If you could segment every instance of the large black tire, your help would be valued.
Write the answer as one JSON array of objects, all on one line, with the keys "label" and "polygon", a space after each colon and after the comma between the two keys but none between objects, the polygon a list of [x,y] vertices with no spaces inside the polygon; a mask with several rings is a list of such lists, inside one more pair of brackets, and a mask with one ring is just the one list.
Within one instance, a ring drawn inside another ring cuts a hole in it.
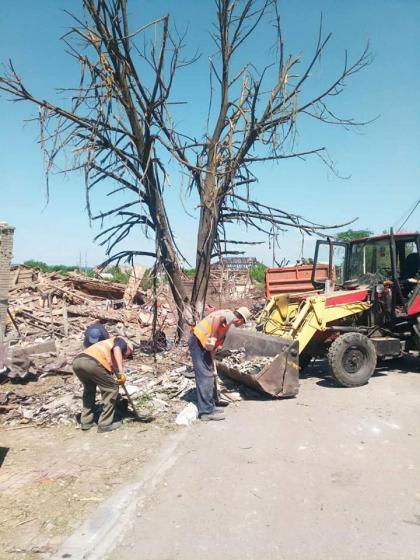
[{"label": "large black tire", "polygon": [[366,384],[374,372],[377,361],[377,357],[375,348],[372,342],[365,336],[359,333],[349,332],[338,337],[331,345],[328,354],[328,359],[331,373],[338,383],[340,385],[344,387],[357,387]]}]

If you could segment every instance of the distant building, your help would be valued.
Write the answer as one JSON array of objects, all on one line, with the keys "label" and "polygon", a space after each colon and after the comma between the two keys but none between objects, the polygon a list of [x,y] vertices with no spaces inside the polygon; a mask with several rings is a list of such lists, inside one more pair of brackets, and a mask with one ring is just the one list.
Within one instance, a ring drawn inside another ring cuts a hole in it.
[{"label": "distant building", "polygon": [[227,257],[225,258],[221,258],[217,263],[213,263],[211,266],[212,269],[217,268],[223,268],[226,270],[233,270],[231,271],[240,270],[248,270],[249,268],[258,264],[257,258],[253,257]]}]

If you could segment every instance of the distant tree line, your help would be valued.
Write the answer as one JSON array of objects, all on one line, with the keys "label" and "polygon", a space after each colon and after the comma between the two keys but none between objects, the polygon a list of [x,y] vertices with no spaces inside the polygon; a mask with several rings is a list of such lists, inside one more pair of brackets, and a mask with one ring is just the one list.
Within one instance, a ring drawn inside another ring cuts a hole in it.
[{"label": "distant tree line", "polygon": [[[32,268],[37,269],[44,273],[49,273],[56,272],[65,275],[75,271],[90,277],[96,277],[100,275],[92,268],[80,268],[79,266],[71,265],[69,266],[61,264],[55,265],[49,265],[42,261],[34,260],[24,261],[23,265]],[[108,274],[112,276],[104,279],[114,282],[127,283],[131,274],[125,272],[118,266],[106,268],[106,274]]]}]

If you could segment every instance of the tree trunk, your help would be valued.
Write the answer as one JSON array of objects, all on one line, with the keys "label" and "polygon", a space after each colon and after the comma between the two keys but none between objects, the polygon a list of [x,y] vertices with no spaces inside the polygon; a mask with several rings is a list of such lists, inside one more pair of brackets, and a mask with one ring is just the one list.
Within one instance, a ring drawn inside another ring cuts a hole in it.
[{"label": "tree trunk", "polygon": [[177,325],[177,340],[179,340],[188,334],[190,325],[194,324],[194,317],[189,299],[184,286],[182,273],[179,265],[170,259],[161,258],[164,264],[172,294],[176,305],[178,314]]},{"label": "tree trunk", "polygon": [[172,294],[176,305],[178,315],[177,326],[177,339],[179,340],[183,337],[185,324],[190,325],[193,323],[193,315],[189,299],[184,286],[182,272],[175,246],[171,234],[166,209],[160,194],[160,190],[156,182],[152,172],[149,172],[147,185],[153,187],[148,189],[150,214],[155,226],[156,244],[157,242],[159,262],[163,265],[165,274],[167,275]]},{"label": "tree trunk", "polygon": [[203,205],[201,209],[197,245],[197,250],[196,271],[191,299],[191,303],[193,308],[200,318],[203,316],[209,280],[210,280],[210,261],[213,250],[217,230],[218,218],[218,210],[207,205]]}]

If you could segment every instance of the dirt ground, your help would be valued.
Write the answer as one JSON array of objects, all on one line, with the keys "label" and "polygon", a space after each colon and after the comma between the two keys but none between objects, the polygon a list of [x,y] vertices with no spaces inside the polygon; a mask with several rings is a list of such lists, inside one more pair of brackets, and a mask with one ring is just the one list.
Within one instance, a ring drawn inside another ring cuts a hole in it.
[{"label": "dirt ground", "polygon": [[[192,503],[185,504],[185,542],[179,543],[178,558],[187,558],[182,551],[187,545],[193,503],[200,503],[200,493],[205,486],[194,479],[197,463],[194,457],[201,449],[203,465],[212,457],[214,472],[205,474],[211,482],[209,489],[213,501],[214,480],[220,481],[221,513],[226,507],[226,501],[236,485],[234,473],[255,461],[277,474],[278,466],[272,455],[272,439],[285,442],[282,457],[293,456],[293,474],[283,472],[279,485],[287,484],[288,476],[294,481],[302,450],[308,447],[307,440],[315,439],[314,456],[302,462],[302,476],[313,480],[313,466],[324,454],[333,479],[339,469],[334,465],[341,442],[348,446],[349,433],[354,434],[356,454],[365,446],[366,438],[376,434],[369,429],[370,436],[364,434],[365,424],[381,423],[396,436],[392,442],[392,457],[416,452],[406,445],[417,437],[414,426],[418,413],[419,360],[409,359],[399,364],[391,363],[380,366],[368,385],[354,390],[338,389],[330,378],[325,376],[325,366],[322,362],[311,365],[307,377],[301,380],[301,389],[297,399],[277,400],[258,399],[229,406],[227,421],[221,426],[194,426],[189,443],[181,453],[194,459],[193,464],[184,465],[181,461],[177,467],[178,477],[176,481],[167,480],[163,486],[169,490],[168,497],[158,496],[158,503],[166,504],[167,527],[171,526],[173,496],[190,496]],[[125,423],[120,430],[106,434],[98,434],[95,429],[85,433],[73,426],[31,427],[25,425],[0,428],[0,559],[23,560],[45,559],[58,550],[65,539],[96,511],[99,506],[124,486],[139,478],[144,467],[149,464],[169,435],[178,429],[174,423],[176,410],[172,409],[151,423]],[[378,459],[382,461],[381,453],[390,447],[389,434],[384,442],[375,443],[371,450],[371,461],[366,472],[366,483],[377,478]],[[234,451],[236,438],[246,441],[241,447],[250,455],[252,446],[264,448],[263,454],[244,464]],[[163,514],[157,510],[155,522],[150,525],[147,539],[151,539],[150,559],[169,558],[163,550],[156,549],[153,534]],[[239,490],[229,510],[233,516],[233,507],[243,507]],[[378,497],[384,487],[389,492],[389,481],[377,479]],[[345,460],[351,462],[342,471],[356,468],[352,462],[361,460],[349,455]],[[229,543],[227,538],[220,557],[236,558],[235,554],[226,556]],[[146,534],[130,550],[146,546]],[[405,439],[401,439],[402,430],[390,427],[407,424]],[[322,478],[325,465],[321,464],[317,476]],[[218,461],[223,456],[223,470],[216,475],[221,466]],[[349,485],[350,493],[362,489]],[[395,471],[408,469],[395,465]],[[277,426],[275,435],[271,434],[273,425]],[[395,478],[393,485],[402,476],[402,472]],[[331,498],[331,508],[338,507]],[[299,489],[301,500],[307,500]],[[253,484],[252,478],[243,483]],[[409,485],[403,492],[412,491]],[[328,486],[322,492],[331,492]]]},{"label": "dirt ground", "polygon": [[95,508],[121,485],[131,480],[143,463],[148,461],[167,433],[175,429],[169,418],[163,417],[150,424],[134,423],[125,423],[121,429],[107,434],[98,434],[95,429],[85,432],[72,426],[0,428],[0,540],[1,544],[0,558],[9,560],[36,559],[46,558],[57,549],[63,538],[74,530]]},{"label": "dirt ground", "polygon": [[[173,398],[168,391],[178,392],[179,384],[188,380],[180,374],[172,382],[165,372],[184,363],[176,360],[186,360],[186,349],[179,348],[156,355],[156,364],[152,355],[141,353],[129,363],[130,368],[138,369],[140,396],[133,396],[140,413],[146,413],[156,398],[164,406],[154,409],[155,419],[149,423],[132,422],[126,419],[121,429],[111,433],[99,434],[95,428],[87,432],[82,432],[76,422],[77,414],[81,409],[82,387],[74,375],[54,375],[23,383],[2,382],[0,390],[3,395],[13,395],[24,399],[10,405],[19,412],[19,419],[0,425],[0,558],[10,560],[45,559],[55,552],[64,538],[73,532],[89,514],[121,486],[136,477],[137,472],[153,455],[166,435],[176,429],[175,420],[177,414],[185,405],[185,401]],[[46,410],[52,407],[37,426],[38,414],[31,417],[21,416],[22,411],[36,410],[40,407]],[[153,394],[148,395],[146,385],[151,382],[156,383]],[[68,403],[64,409],[53,409],[63,399]],[[101,400],[97,394],[97,404]]]}]

